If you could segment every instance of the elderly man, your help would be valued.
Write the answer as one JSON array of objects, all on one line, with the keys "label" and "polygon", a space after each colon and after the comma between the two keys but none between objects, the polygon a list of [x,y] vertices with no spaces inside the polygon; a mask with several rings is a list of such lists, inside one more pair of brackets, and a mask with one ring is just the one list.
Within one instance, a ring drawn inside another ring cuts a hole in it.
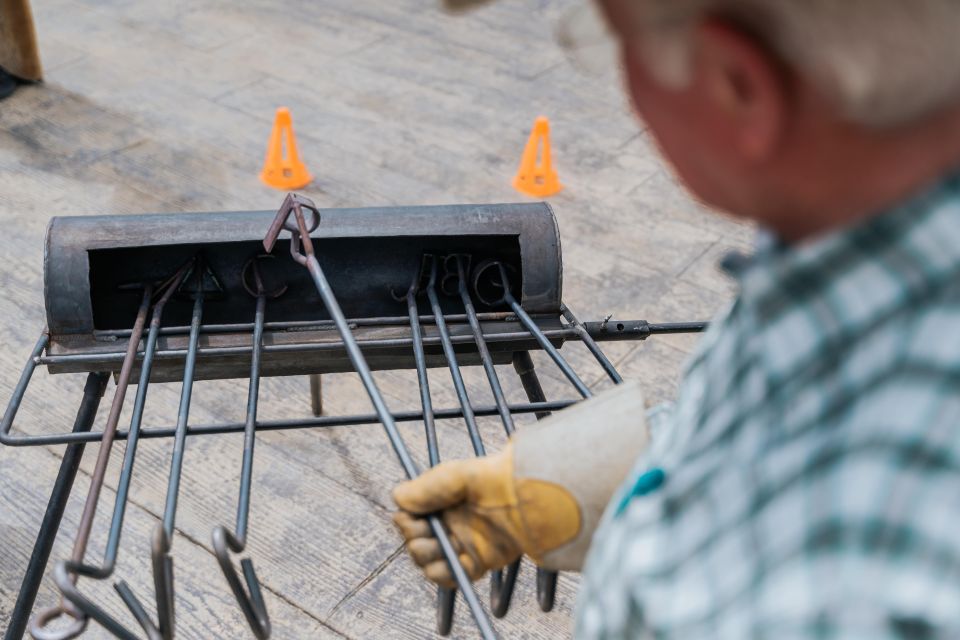
[{"label": "elderly man", "polygon": [[[626,84],[638,112],[686,187],[711,206],[757,222],[766,232],[753,258],[738,268],[739,294],[705,334],[685,373],[674,410],[649,416],[649,446],[639,417],[624,420],[625,390],[568,419],[558,414],[549,442],[535,426],[491,458],[447,463],[396,489],[397,522],[417,563],[440,584],[450,584],[449,571],[419,516],[441,511],[472,578],[526,553],[546,567],[578,567],[589,544],[577,610],[576,635],[581,638],[659,637],[960,638],[960,65],[960,4],[954,0],[603,0],[603,10],[621,46]],[[562,437],[586,431],[595,439],[585,452],[582,436]]]}]

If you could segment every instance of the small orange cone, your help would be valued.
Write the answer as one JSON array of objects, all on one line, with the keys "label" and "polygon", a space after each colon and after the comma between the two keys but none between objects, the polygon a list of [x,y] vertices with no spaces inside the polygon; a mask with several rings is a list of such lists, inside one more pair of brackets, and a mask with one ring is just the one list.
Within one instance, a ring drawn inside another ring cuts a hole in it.
[{"label": "small orange cone", "polygon": [[[292,117],[287,107],[281,107],[277,109],[263,169],[259,176],[261,181],[268,186],[281,190],[299,189],[309,184],[312,178],[306,167],[299,157],[292,125]],[[284,139],[286,143],[287,154],[284,156]]]},{"label": "small orange cone", "polygon": [[[523,153],[519,169],[513,181],[513,186],[522,193],[535,197],[545,197],[553,195],[560,191],[562,187],[559,181],[557,173],[552,167],[549,134],[549,120],[545,117],[541,116],[536,119],[528,141]],[[537,162],[538,154],[542,142],[541,162]]]}]

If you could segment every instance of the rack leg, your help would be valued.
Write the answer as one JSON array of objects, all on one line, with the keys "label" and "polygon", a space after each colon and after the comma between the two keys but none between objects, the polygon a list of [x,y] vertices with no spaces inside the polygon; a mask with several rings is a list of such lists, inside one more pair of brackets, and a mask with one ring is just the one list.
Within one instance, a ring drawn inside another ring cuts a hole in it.
[{"label": "rack leg", "polygon": [[[23,637],[66,506],[86,443],[69,444],[64,454],[58,475],[55,481],[33,550],[28,564],[12,614],[10,625],[5,632],[4,640],[19,640]],[[88,376],[72,432],[90,432],[109,377],[107,373],[92,373]]]},{"label": "rack leg", "polygon": [[[533,360],[527,351],[513,353],[513,367],[520,378],[528,399],[532,402],[542,402],[546,400],[542,387],[536,373]],[[537,568],[537,578],[536,582],[538,602],[542,611],[550,612],[554,605],[557,580],[558,576],[557,572]],[[541,413],[537,412],[537,420],[543,419],[551,414],[545,412]]]},{"label": "rack leg", "polygon": [[320,417],[323,413],[322,390],[322,385],[321,374],[309,374],[312,414],[316,417]]}]

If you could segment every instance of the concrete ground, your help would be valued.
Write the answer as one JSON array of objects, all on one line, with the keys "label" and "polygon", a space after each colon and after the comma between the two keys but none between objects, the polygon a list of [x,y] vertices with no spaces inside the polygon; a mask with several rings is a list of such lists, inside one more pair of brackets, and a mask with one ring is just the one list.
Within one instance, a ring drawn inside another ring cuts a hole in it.
[{"label": "concrete ground", "polygon": [[[605,317],[674,321],[707,319],[732,295],[732,285],[714,267],[725,251],[749,247],[750,228],[706,212],[683,194],[655,153],[649,137],[628,111],[615,75],[587,76],[572,68],[555,42],[555,23],[574,0],[516,0],[483,8],[466,17],[450,17],[422,0],[252,1],[45,0],[34,5],[47,80],[0,103],[0,402],[5,403],[44,321],[42,282],[43,234],[50,215],[67,215],[277,208],[282,195],[257,182],[275,107],[291,108],[302,156],[317,179],[303,191],[321,207],[523,201],[510,185],[530,126],[539,113],[551,117],[554,162],[565,188],[551,199],[564,243],[564,298],[583,320]],[[389,490],[402,476],[378,426],[267,433],[258,438],[249,550],[262,579],[276,638],[425,638],[433,634],[433,594],[404,553],[391,524]],[[242,638],[249,633],[209,550],[212,527],[233,522],[239,473],[240,435],[189,438],[173,554],[176,564],[178,638]],[[64,448],[0,449],[0,629],[5,627]],[[141,443],[117,572],[145,599],[152,593],[148,537],[163,509],[171,444],[152,439]],[[608,351],[624,374],[645,381],[648,403],[669,398],[695,337],[669,336],[642,343],[610,345]],[[562,577],[556,611],[545,615],[535,607],[531,567],[526,565],[509,615],[495,624],[504,638],[558,638],[569,632],[577,577]],[[33,434],[69,430],[84,377],[39,374],[16,427]],[[246,384],[236,380],[198,383],[191,416],[194,423],[243,419]],[[305,416],[310,409],[306,378],[265,380],[260,415],[265,419]],[[98,447],[87,449],[52,559],[67,558]],[[325,377],[327,413],[366,412],[369,407],[354,376]],[[124,446],[114,451],[89,556],[100,559]],[[146,427],[174,423],[179,384],[151,386]],[[394,408],[416,406],[415,378],[408,371],[377,374]],[[441,446],[447,458],[470,454],[462,423],[447,421],[441,427]],[[541,353],[536,359],[550,397],[571,397],[571,391]],[[135,624],[109,585],[82,584],[109,611]],[[422,431],[412,424],[403,430],[420,463],[425,459]],[[475,637],[469,615],[460,603],[453,637]],[[565,349],[599,387],[602,374],[573,346]],[[480,402],[490,402],[481,372],[470,370],[467,383]],[[456,403],[444,371],[432,377],[447,407]],[[504,442],[497,422],[486,420],[483,432],[492,449]],[[49,577],[37,598],[41,606],[57,601]],[[95,428],[102,428],[113,387],[111,382]],[[508,394],[518,400],[519,386],[510,379]],[[86,637],[107,636],[92,624]]]}]

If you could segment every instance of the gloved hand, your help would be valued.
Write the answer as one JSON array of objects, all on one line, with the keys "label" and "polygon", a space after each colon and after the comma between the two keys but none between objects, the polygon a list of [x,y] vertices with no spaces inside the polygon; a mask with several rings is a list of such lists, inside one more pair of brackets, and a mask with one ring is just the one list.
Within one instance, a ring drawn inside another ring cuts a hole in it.
[{"label": "gloved hand", "polygon": [[392,495],[401,509],[393,517],[407,542],[407,549],[429,579],[447,587],[455,586],[449,567],[423,516],[440,510],[467,574],[475,580],[487,571],[505,566],[525,553],[538,562],[546,552],[563,545],[578,534],[581,524],[580,510],[575,498],[561,486],[532,478],[514,478],[513,447],[509,442],[504,450],[493,456],[444,463],[430,470],[415,480],[398,486]]},{"label": "gloved hand", "polygon": [[495,456],[442,463],[413,480],[399,485],[392,494],[400,510],[394,516],[410,554],[430,580],[450,588],[456,583],[424,516],[440,512],[466,572],[475,580],[489,570],[499,569],[527,553],[538,565],[553,569],[580,569],[590,540],[609,499],[647,443],[643,401],[638,384],[630,381],[523,429]]}]

